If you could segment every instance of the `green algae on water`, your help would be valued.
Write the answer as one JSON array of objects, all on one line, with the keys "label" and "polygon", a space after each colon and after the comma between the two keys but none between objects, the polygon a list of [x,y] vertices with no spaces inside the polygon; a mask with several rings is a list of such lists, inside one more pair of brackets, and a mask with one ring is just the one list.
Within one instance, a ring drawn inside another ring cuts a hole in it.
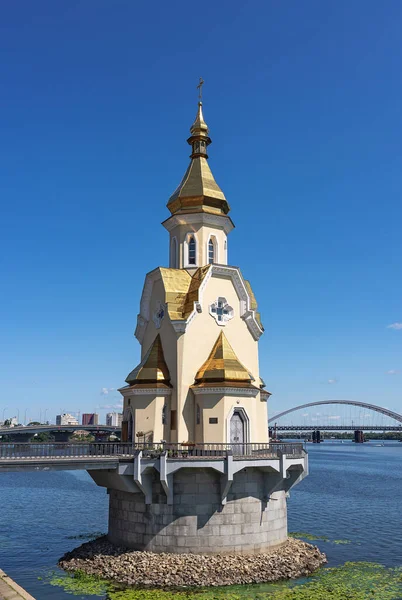
[{"label": "green algae on water", "polygon": [[61,575],[55,572],[51,573],[47,578],[48,583],[53,586],[62,588],[64,591],[73,595],[91,595],[104,597],[110,586],[110,582],[105,581],[95,576],[86,574],[82,571],[77,571],[73,574]]},{"label": "green algae on water", "polygon": [[317,535],[305,532],[292,532],[288,533],[289,538],[290,537],[300,539],[298,538],[302,538],[311,541],[317,541],[319,540],[328,542],[329,538],[325,536],[321,535]]},{"label": "green algae on water", "polygon": [[402,600],[402,567],[388,568],[375,563],[363,562],[348,562],[341,566],[322,569],[308,579],[267,584],[194,589],[169,590],[139,589],[134,588],[122,590],[117,589],[112,583],[78,572],[73,576],[60,577],[55,575],[48,583],[61,587],[68,593],[79,595],[106,596],[107,600],[369,600]]},{"label": "green algae on water", "polygon": [[347,545],[353,543],[349,540],[344,539],[330,540],[327,536],[321,535],[317,535],[305,532],[290,532],[287,536],[298,539],[301,538],[305,540],[314,541],[323,541],[332,543],[338,545]]}]

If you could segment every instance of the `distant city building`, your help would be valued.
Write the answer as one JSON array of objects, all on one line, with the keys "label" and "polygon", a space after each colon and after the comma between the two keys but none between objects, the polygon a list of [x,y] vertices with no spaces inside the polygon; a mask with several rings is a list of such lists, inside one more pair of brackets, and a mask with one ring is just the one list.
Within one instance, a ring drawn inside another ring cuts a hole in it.
[{"label": "distant city building", "polygon": [[82,414],[82,425],[98,425],[99,416],[95,413],[86,413]]},{"label": "distant city building", "polygon": [[77,419],[72,415],[68,413],[64,413],[56,416],[56,425],[77,425],[79,424]]},{"label": "distant city building", "polygon": [[123,417],[122,413],[112,412],[113,413],[108,413],[106,416],[106,425],[109,426],[121,427],[122,423],[122,417]]},{"label": "distant city building", "polygon": [[12,418],[7,419],[4,421],[0,422],[0,426],[9,427],[14,427],[18,425],[19,424],[17,419],[16,417],[12,417]]}]

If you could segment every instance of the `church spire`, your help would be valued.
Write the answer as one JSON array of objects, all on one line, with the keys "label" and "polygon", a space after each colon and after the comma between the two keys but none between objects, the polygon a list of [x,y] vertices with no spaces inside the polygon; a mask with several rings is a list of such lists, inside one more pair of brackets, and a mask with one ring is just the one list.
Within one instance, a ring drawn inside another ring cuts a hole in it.
[{"label": "church spire", "polygon": [[230,209],[229,205],[222,191],[216,182],[207,161],[208,157],[207,148],[211,142],[209,135],[209,130],[203,115],[201,95],[203,80],[200,78],[198,107],[195,119],[190,129],[191,136],[187,140],[188,144],[192,147],[191,162],[181,182],[178,187],[169,199],[167,206],[172,214],[194,212],[210,213],[220,215],[227,215]]}]

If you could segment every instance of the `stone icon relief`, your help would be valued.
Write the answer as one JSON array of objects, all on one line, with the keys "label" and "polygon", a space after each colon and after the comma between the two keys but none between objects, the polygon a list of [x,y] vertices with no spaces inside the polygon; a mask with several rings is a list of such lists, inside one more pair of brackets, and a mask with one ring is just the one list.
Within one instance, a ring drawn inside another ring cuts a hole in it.
[{"label": "stone icon relief", "polygon": [[212,317],[216,320],[217,324],[221,326],[225,326],[227,322],[233,318],[234,314],[234,310],[228,303],[225,297],[219,297],[217,300],[209,305],[209,311]]},{"label": "stone icon relief", "polygon": [[165,310],[165,305],[163,304],[158,300],[155,312],[153,314],[152,318],[155,325],[156,329],[159,329],[161,327],[162,321],[165,315],[166,309]]}]

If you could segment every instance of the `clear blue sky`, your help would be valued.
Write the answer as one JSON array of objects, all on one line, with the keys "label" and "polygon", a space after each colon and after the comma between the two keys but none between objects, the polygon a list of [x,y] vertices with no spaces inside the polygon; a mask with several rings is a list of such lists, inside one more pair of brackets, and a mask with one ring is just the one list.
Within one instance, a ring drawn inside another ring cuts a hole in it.
[{"label": "clear blue sky", "polygon": [[240,266],[254,286],[266,331],[260,343],[261,373],[273,394],[270,405],[271,414],[299,403],[330,398],[361,399],[402,411],[402,302],[402,168],[402,3],[398,0],[289,1],[147,2],[124,0],[34,0],[3,0],[0,24],[0,136],[1,262],[0,417],[28,409],[29,418],[38,418],[40,408],[50,417],[60,411],[86,411],[118,403],[118,392],[100,393],[120,386],[139,358],[139,346],[133,335],[145,273],[168,262],[168,235],[159,223],[169,216],[165,204],[187,167],[189,151],[186,140],[196,109],[196,85],[200,74],[204,79],[204,109],[213,142],[209,162],[231,205],[236,228],[229,237],[229,263]]}]

